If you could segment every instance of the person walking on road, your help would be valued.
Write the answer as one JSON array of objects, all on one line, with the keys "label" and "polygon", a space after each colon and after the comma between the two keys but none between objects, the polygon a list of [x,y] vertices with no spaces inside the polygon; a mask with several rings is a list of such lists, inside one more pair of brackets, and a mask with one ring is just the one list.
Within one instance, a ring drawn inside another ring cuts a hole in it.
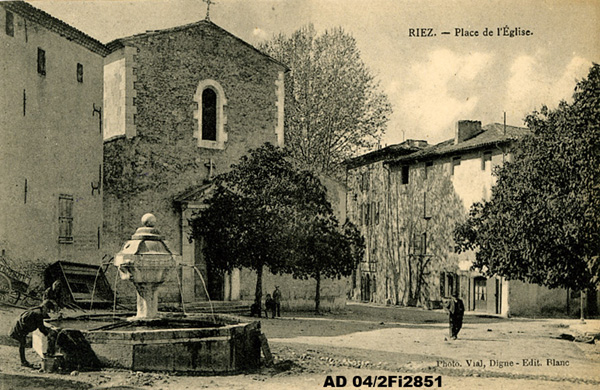
[{"label": "person walking on road", "polygon": [[448,303],[447,307],[449,314],[449,326],[450,336],[453,340],[457,339],[458,334],[462,327],[464,312],[465,310],[463,301],[459,297],[457,291],[453,292],[451,300]]},{"label": "person walking on road", "polygon": [[281,317],[281,291],[279,290],[279,286],[275,286],[275,289],[273,293],[273,300],[275,304],[275,309],[274,313],[277,317]]}]

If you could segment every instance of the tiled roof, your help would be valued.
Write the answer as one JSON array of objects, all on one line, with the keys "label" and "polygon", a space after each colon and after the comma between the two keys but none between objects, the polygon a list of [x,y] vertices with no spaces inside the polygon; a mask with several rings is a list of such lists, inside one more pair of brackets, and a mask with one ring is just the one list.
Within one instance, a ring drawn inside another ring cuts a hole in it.
[{"label": "tiled roof", "polygon": [[353,158],[348,160],[344,163],[348,169],[352,169],[384,160],[388,160],[416,152],[428,146],[426,141],[418,140],[408,140],[401,143],[388,146]]},{"label": "tiled roof", "polygon": [[32,21],[49,30],[56,33],[65,38],[76,43],[101,56],[105,56],[109,53],[108,48],[99,41],[91,37],[79,30],[35,7],[23,1],[1,1],[0,5],[4,7],[8,10],[28,20]]},{"label": "tiled roof", "polygon": [[391,163],[407,163],[417,161],[431,160],[438,157],[454,155],[474,150],[480,150],[491,146],[507,144],[530,133],[527,128],[510,126],[506,126],[506,131],[503,124],[494,123],[483,126],[482,132],[471,138],[457,144],[454,143],[454,139],[447,140],[438,144],[423,149],[412,154],[388,160]]},{"label": "tiled roof", "polygon": [[288,71],[289,69],[286,65],[254,47],[254,46],[241,39],[224,29],[215,24],[209,20],[202,20],[197,22],[165,29],[147,31],[143,33],[117,39],[110,42],[106,45],[111,53],[123,47],[128,43],[150,36],[181,31],[195,27],[205,27],[214,29],[233,38],[265,58]]}]

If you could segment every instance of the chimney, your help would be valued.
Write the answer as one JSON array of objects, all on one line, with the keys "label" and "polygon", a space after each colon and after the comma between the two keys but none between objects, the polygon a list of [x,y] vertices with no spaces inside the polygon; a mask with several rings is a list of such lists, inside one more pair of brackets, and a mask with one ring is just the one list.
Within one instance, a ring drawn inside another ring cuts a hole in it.
[{"label": "chimney", "polygon": [[481,121],[463,120],[457,121],[454,144],[458,144],[459,143],[467,140],[477,135],[482,132]]}]

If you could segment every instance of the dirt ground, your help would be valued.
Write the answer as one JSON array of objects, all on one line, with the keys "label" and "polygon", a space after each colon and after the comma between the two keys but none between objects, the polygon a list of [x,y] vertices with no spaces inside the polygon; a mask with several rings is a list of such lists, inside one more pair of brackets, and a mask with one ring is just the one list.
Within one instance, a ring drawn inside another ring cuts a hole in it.
[{"label": "dirt ground", "polygon": [[[503,319],[483,316],[467,315],[458,341],[447,341],[447,317],[443,312],[406,308],[350,305],[346,311],[334,314],[285,313],[282,319],[261,319],[262,330],[266,335],[275,360],[274,366],[249,373],[226,376],[187,376],[170,373],[151,373],[114,369],[66,374],[52,374],[20,367],[16,345],[6,336],[0,336],[0,390],[17,389],[212,389],[320,389],[338,386],[349,389],[382,387],[392,388],[407,387],[407,376],[418,387],[419,381],[429,378],[432,388],[457,389],[597,389],[600,384],[600,345],[562,340],[560,334],[573,334],[572,328],[578,320],[561,320]],[[0,307],[0,334],[5,335],[20,310]],[[28,360],[39,365],[42,360],[28,348]],[[590,324],[600,326],[600,320],[590,320]],[[398,386],[398,376],[402,376],[402,386]]]}]

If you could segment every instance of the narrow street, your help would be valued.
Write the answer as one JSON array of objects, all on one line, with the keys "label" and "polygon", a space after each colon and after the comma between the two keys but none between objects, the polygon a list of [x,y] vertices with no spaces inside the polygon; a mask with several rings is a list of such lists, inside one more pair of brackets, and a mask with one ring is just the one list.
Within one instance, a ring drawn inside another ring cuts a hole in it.
[{"label": "narrow street", "polygon": [[[541,320],[525,319],[504,319],[470,314],[465,317],[464,326],[457,341],[447,341],[446,315],[442,312],[407,308],[348,305],[345,313],[317,315],[310,313],[285,313],[282,319],[261,319],[262,330],[266,334],[276,365],[256,372],[229,376],[188,376],[163,373],[147,373],[110,369],[93,372],[76,372],[69,374],[50,374],[19,367],[16,347],[6,336],[0,337],[1,390],[22,388],[39,389],[52,387],[66,389],[108,388],[133,389],[195,389],[212,388],[235,389],[316,389],[333,387],[336,382],[343,388],[398,387],[398,377],[403,376],[403,387],[407,387],[406,377],[434,380],[431,388],[458,389],[484,388],[489,389],[592,389],[600,386],[600,349],[598,345],[559,339],[560,334],[573,334],[580,321],[560,319]],[[19,311],[3,309],[1,313],[2,333],[6,335],[8,320]],[[600,320],[588,320],[585,330],[600,328]],[[39,365],[41,360],[28,348],[28,358]]]}]

